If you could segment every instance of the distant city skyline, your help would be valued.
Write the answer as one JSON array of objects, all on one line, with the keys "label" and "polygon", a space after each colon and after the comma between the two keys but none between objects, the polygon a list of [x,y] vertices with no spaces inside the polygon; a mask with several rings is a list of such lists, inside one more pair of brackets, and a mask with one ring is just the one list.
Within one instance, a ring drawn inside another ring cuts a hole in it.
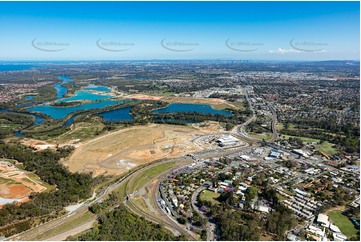
[{"label": "distant city skyline", "polygon": [[352,2],[0,2],[0,61],[27,60],[123,60],[202,59],[269,60],[311,61],[328,60],[359,60],[360,52],[360,11],[359,2]]}]

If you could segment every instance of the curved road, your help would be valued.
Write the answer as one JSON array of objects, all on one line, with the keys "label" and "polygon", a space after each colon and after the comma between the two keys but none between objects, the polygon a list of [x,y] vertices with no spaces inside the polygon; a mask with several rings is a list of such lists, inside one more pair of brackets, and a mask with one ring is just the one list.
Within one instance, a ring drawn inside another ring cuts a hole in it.
[{"label": "curved road", "polygon": [[215,232],[216,226],[215,224],[210,222],[208,217],[203,214],[196,205],[195,202],[196,204],[197,197],[199,193],[206,189],[206,188],[201,186],[192,194],[191,201],[191,205],[194,210],[198,213],[200,217],[204,218],[207,222],[206,226],[207,234],[207,241],[215,241]]},{"label": "curved road", "polygon": [[244,128],[246,126],[252,122],[256,119],[256,114],[251,102],[249,99],[248,93],[248,89],[246,88],[244,88],[245,94],[246,99],[249,105],[250,111],[251,109],[252,114],[251,118],[247,120],[247,121],[242,124],[240,124],[237,128],[237,133],[245,139],[252,142],[259,142],[259,140],[249,136],[245,131]]},{"label": "curved road", "polygon": [[[160,162],[151,163],[132,172],[127,174],[116,181],[107,187],[102,189],[97,195],[90,198],[83,203],[75,210],[70,213],[64,215],[55,219],[32,228],[28,230],[18,234],[11,236],[5,240],[31,240],[48,231],[54,228],[62,225],[66,223],[70,223],[74,218],[76,214],[84,213],[89,207],[95,203],[103,202],[101,201],[112,192],[127,181],[133,176],[135,176],[146,169],[148,169],[156,165],[171,161],[158,161]],[[84,224],[91,221],[95,222],[96,220],[95,218],[84,222]]]},{"label": "curved road", "polygon": [[[174,221],[164,214],[159,217],[156,216],[150,213],[143,210],[135,204],[132,200],[132,195],[129,190],[129,184],[132,182],[128,182],[126,189],[126,197],[127,195],[126,203],[131,210],[135,213],[147,219],[156,223],[162,224],[172,230],[178,231],[181,234],[183,234],[189,238],[187,239],[194,240],[199,240],[195,236],[178,224],[178,222]],[[175,167],[171,169],[173,170],[176,169],[183,165],[187,164],[187,160],[189,164],[189,160],[191,159],[185,157],[179,158],[178,158],[159,163],[155,164],[158,165],[168,162],[182,161],[183,160],[184,161]],[[171,170],[168,170],[159,175],[166,174],[168,174]],[[129,181],[136,178],[136,174],[134,174],[130,179]],[[144,171],[142,170],[138,172],[135,173],[139,173]],[[154,166],[152,166],[147,167],[150,168]]]},{"label": "curved road", "polygon": [[[197,153],[197,158],[204,158],[204,159],[217,157],[221,157],[233,154],[238,153],[243,150],[250,149],[259,146],[255,144],[255,145],[252,146],[242,147],[230,150],[223,150],[221,153],[220,151],[214,152],[215,151],[201,152]],[[178,169],[182,168],[187,164],[183,164],[166,171],[162,173],[164,175],[160,175],[155,187],[156,187],[156,191],[159,191],[159,187],[161,182],[166,178],[169,173]],[[214,240],[215,236],[214,237],[215,225],[211,223],[208,223],[207,228],[206,226],[207,232],[207,241],[209,241]],[[159,212],[166,216],[166,217],[170,219],[167,221],[172,221],[173,225],[175,223],[179,225],[178,222],[171,218],[164,210],[160,208],[160,206],[158,202],[156,202],[157,204],[156,208],[158,212]],[[157,195],[156,193],[152,193],[152,199],[156,201],[157,201]],[[195,197],[193,197],[194,193],[193,192],[192,199],[192,206],[195,199]],[[203,214],[199,212],[200,216],[204,216]],[[186,230],[186,232],[190,232],[188,231]]]},{"label": "curved road", "polygon": [[[251,137],[245,132],[244,127],[248,125],[256,119],[256,114],[248,95],[248,89],[244,87],[245,92],[245,96],[248,103],[249,103],[249,107],[252,113],[252,117],[242,124],[240,124],[237,128],[237,133],[245,139],[252,142],[260,142],[261,140]],[[276,128],[277,122],[277,114],[272,104],[268,103],[267,104],[267,105],[270,110],[272,114],[272,118],[271,125],[272,136],[270,140],[268,140],[268,143],[272,143],[276,141],[278,138],[278,133]]]}]

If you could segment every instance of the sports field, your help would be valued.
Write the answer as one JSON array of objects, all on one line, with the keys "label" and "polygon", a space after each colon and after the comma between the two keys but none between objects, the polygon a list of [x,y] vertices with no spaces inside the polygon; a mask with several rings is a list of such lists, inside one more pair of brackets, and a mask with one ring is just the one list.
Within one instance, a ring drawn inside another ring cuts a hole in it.
[{"label": "sports field", "polygon": [[343,215],[341,211],[332,211],[327,214],[329,215],[331,220],[341,231],[341,232],[349,238],[356,236],[357,231],[353,224],[347,217]]}]

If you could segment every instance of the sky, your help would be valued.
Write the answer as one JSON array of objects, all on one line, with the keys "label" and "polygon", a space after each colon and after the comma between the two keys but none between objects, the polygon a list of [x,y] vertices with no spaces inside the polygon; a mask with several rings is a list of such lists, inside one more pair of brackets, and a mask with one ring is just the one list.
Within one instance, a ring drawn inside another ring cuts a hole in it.
[{"label": "sky", "polygon": [[359,60],[360,52],[360,2],[0,2],[0,60],[115,60],[190,59],[229,59],[262,60]]}]

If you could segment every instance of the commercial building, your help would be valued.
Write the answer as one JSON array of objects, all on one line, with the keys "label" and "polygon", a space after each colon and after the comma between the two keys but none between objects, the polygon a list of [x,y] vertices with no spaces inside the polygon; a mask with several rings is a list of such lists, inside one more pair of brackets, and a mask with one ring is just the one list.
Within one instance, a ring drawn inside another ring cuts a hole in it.
[{"label": "commercial building", "polygon": [[269,157],[275,158],[279,158],[281,155],[281,153],[276,151],[271,151],[271,154],[270,152]]},{"label": "commercial building", "polygon": [[300,149],[296,149],[292,150],[292,152],[298,155],[302,156],[306,158],[310,157],[309,156],[307,153]]},{"label": "commercial building", "polygon": [[215,141],[217,142],[219,146],[223,147],[228,146],[233,146],[237,144],[238,144],[239,141],[240,140],[232,136],[226,136],[224,137],[223,137]]},{"label": "commercial building", "polygon": [[329,226],[330,225],[328,216],[324,214],[320,213],[317,218],[317,224],[321,225],[322,226],[328,228]]}]

